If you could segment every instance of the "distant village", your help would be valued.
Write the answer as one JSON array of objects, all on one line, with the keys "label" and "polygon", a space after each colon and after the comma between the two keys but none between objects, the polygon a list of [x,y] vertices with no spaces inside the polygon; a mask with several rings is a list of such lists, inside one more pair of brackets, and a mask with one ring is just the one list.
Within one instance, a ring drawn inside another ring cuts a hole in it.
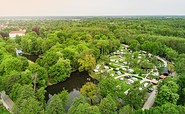
[{"label": "distant village", "polygon": [[4,23],[0,23],[0,31],[0,35],[4,38],[4,37],[15,38],[17,36],[24,36],[26,32],[26,29],[13,30],[7,33],[3,32],[1,32],[2,31],[5,29],[9,29],[8,22]]},{"label": "distant village", "polygon": [[15,38],[17,36],[24,36],[26,32],[26,30],[24,28],[23,30],[21,29],[18,31],[11,31],[9,34],[10,39],[11,38]]}]

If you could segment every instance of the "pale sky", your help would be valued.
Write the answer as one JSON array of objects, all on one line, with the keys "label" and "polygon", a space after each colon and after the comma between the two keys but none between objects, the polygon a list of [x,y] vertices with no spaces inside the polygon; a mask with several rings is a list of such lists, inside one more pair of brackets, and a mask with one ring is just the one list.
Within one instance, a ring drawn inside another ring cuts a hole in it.
[{"label": "pale sky", "polygon": [[185,0],[0,0],[0,16],[99,16],[118,15],[185,15]]}]

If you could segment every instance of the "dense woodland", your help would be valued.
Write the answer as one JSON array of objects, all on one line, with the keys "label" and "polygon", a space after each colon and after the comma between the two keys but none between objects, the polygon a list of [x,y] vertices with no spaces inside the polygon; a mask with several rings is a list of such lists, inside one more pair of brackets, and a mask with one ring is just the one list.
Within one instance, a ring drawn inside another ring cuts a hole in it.
[{"label": "dense woodland", "polygon": [[[20,19],[0,20],[0,24],[7,25],[8,27],[1,30],[0,43],[0,91],[5,90],[6,92],[15,103],[12,112],[15,114],[77,114],[156,114],[185,114],[185,18],[146,17],[134,18],[102,18],[61,19],[54,19],[50,20],[44,19],[33,19],[35,20]],[[68,78],[73,71],[85,71],[92,75],[93,70],[97,64],[103,62],[106,64],[109,59],[109,54],[117,50],[120,46],[120,44],[126,44],[130,46],[129,48],[135,52],[142,50],[164,58],[173,64],[174,69],[178,74],[174,78],[169,77],[157,85],[158,91],[155,101],[155,106],[154,106],[148,110],[141,110],[145,99],[146,90],[141,91],[137,88],[140,86],[139,82],[135,82],[131,87],[128,95],[125,95],[122,89],[115,89],[117,84],[123,88],[128,85],[122,84],[121,80],[115,80],[105,73],[103,74],[103,79],[99,80],[99,84],[87,83],[80,89],[82,95],[78,98],[75,98],[69,109],[67,111],[67,106],[69,98],[67,91],[63,91],[59,94],[55,94],[52,98],[50,102],[46,105],[45,95],[46,91],[45,88],[49,85],[64,81]],[[25,57],[16,55],[15,48],[22,49],[24,53],[39,55],[38,59],[34,63],[30,61]],[[26,29],[27,31],[25,36],[17,36],[14,40],[8,37],[9,32],[20,29]],[[9,114],[1,105],[0,109],[0,113]]]}]

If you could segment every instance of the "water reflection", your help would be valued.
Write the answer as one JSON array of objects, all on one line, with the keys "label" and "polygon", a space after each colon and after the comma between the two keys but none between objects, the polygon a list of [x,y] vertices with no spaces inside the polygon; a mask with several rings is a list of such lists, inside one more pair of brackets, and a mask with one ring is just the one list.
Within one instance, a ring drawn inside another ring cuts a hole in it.
[{"label": "water reflection", "polygon": [[22,53],[22,56],[26,57],[27,59],[33,62],[35,62],[37,60],[38,56],[39,55],[35,55],[27,54]]},{"label": "water reflection", "polygon": [[91,78],[87,72],[80,72],[76,71],[76,72],[71,73],[70,79],[69,77],[66,81],[55,84],[47,87],[46,89],[47,91],[46,96],[46,100],[50,99],[49,98],[49,94],[53,95],[59,93],[63,90],[67,90],[69,93],[70,100],[69,101],[69,106],[70,106],[72,102],[75,97],[79,97],[80,95],[80,88],[87,82],[95,82],[95,80]]}]

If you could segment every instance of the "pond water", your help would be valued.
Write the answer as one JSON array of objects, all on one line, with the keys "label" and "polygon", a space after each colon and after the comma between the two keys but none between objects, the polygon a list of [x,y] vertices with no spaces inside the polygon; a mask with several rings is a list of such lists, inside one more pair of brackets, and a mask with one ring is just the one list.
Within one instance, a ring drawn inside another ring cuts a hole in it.
[{"label": "pond water", "polygon": [[37,59],[39,55],[34,55],[22,53],[22,56],[26,57],[27,59],[33,62],[35,62]]},{"label": "pond water", "polygon": [[[64,90],[67,90],[69,94],[69,99],[70,97],[68,107],[69,108],[72,102],[75,97],[79,97],[80,95],[80,90],[83,85],[88,82],[98,83],[97,82],[97,80],[93,79],[89,76],[88,72],[83,72],[75,71],[77,72],[72,72],[69,78],[64,81],[65,82],[60,82],[58,83],[47,87],[46,90],[47,91],[45,95],[45,98],[47,102],[48,102],[51,96],[55,94],[57,94]],[[23,56],[30,60],[31,61],[35,62],[37,60],[38,56],[39,55],[23,54],[21,55]]]},{"label": "pond water", "polygon": [[46,96],[46,101],[50,100],[49,99],[49,96],[59,93],[63,90],[67,90],[69,94],[69,99],[70,97],[68,107],[69,109],[69,105],[70,106],[72,102],[75,97],[79,97],[80,95],[80,90],[83,85],[87,82],[91,82],[96,83],[97,81],[93,79],[89,76],[88,72],[80,72],[76,71],[76,72],[71,73],[70,78],[69,78],[63,82],[58,83],[47,87],[46,90],[47,92],[45,98]]}]

